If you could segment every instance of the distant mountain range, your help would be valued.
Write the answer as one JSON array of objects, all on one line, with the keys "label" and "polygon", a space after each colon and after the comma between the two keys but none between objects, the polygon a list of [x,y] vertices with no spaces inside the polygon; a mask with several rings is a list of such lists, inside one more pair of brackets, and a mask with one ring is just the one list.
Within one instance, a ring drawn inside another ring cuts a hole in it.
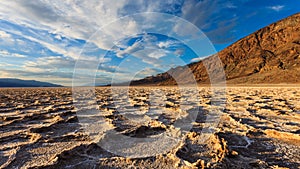
[{"label": "distant mountain range", "polygon": [[54,84],[46,82],[42,82],[33,80],[25,80],[9,78],[0,78],[0,87],[63,87],[60,85]]},{"label": "distant mountain range", "polygon": [[[238,41],[218,53],[218,55],[223,64],[223,66],[226,76],[227,83],[232,84],[261,84],[296,83],[300,83],[300,12],[287,18],[279,21],[261,29]],[[179,67],[173,68],[166,72],[157,75],[144,78],[144,79],[132,81],[130,85],[173,85],[177,84],[170,74],[176,73],[177,76],[184,78],[186,73],[185,68],[181,66]],[[201,61],[187,65],[194,75],[197,82],[200,83],[209,83],[210,81],[206,68],[203,63],[205,61],[207,67],[214,67],[214,55]]]}]

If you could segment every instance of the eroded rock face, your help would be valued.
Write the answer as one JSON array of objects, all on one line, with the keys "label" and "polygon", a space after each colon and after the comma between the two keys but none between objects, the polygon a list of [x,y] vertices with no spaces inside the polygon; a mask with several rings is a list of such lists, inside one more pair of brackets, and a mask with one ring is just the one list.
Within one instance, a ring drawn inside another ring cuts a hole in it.
[{"label": "eroded rock face", "polygon": [[219,55],[224,64],[228,79],[236,79],[231,82],[248,83],[271,83],[295,83],[300,81],[299,79],[300,57],[300,44],[298,43],[300,39],[300,14],[296,14],[285,19],[277,22],[259,30],[248,36],[242,39],[220,52]]},{"label": "eroded rock face", "polygon": [[[294,15],[265,27],[238,41],[218,53],[218,55],[222,61],[228,83],[246,83],[250,84],[257,83],[300,83],[300,14]],[[185,77],[185,72],[181,70],[183,67],[177,67],[159,75],[132,82],[133,85],[149,84],[164,85],[173,85],[177,83],[169,74],[175,73],[179,77]],[[188,65],[194,75],[198,83],[209,83],[209,78],[207,74],[207,69],[214,70],[217,66],[212,56],[202,61],[196,63],[192,63]]]}]

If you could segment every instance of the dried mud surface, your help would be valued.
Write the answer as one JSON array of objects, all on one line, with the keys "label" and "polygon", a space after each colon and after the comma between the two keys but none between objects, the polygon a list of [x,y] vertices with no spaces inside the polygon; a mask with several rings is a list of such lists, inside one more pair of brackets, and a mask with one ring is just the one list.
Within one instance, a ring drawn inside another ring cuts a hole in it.
[{"label": "dried mud surface", "polygon": [[[199,88],[200,101],[195,106],[199,106],[199,112],[196,120],[193,124],[193,128],[186,134],[182,142],[167,153],[145,158],[127,158],[113,154],[98,146],[85,132],[79,122],[73,102],[72,90],[68,88],[0,89],[0,168],[139,168],[276,168],[300,168],[300,88],[294,87],[228,87],[226,94],[226,106],[221,116],[218,125],[212,129],[216,132],[204,143],[201,139],[202,130],[206,124],[213,123],[205,119],[211,107],[211,93],[208,87]],[[96,88],[97,103],[100,110],[105,110],[109,114],[103,115],[119,133],[133,137],[146,137],[164,132],[169,124],[171,125],[176,113],[179,113],[179,103],[180,95],[177,89],[172,87],[139,87],[130,89],[131,105],[145,110],[149,104],[149,93],[153,90],[162,90],[167,95],[164,99],[166,110],[171,113],[152,117],[151,126],[138,123],[127,125],[129,121],[117,112],[110,94],[110,88]],[[163,98],[153,98],[158,100]]]}]

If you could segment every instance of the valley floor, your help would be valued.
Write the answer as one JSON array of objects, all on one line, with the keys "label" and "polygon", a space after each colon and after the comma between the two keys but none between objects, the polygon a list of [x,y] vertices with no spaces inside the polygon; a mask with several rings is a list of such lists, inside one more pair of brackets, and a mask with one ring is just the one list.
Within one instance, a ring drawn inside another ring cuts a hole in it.
[{"label": "valley floor", "polygon": [[[224,95],[213,97],[212,92],[209,87],[199,87],[199,92],[195,93],[189,89],[185,90],[187,98],[174,87],[131,87],[129,91],[129,104],[124,106],[124,87],[112,92],[110,88],[104,87],[96,88],[96,103],[101,113],[92,115],[93,119],[81,115],[85,112],[74,106],[73,102],[78,103],[81,99],[73,100],[72,89],[68,88],[30,88],[0,89],[0,168],[130,168],[134,166],[138,168],[276,168],[284,167],[289,168],[300,168],[300,87],[295,86],[249,86],[245,87],[228,85]],[[86,134],[84,127],[88,126],[98,118],[104,119],[111,128],[125,136],[138,138],[158,135],[169,130],[178,118],[187,117],[182,108],[183,107],[188,111],[197,108],[198,113],[191,125],[191,129],[183,135],[182,140],[174,147],[164,153],[143,158],[129,158],[114,154],[97,145],[93,138]],[[130,106],[143,113],[132,117],[123,113],[131,110]],[[149,106],[154,106],[153,110],[160,107],[163,111],[149,111]],[[214,104],[213,100],[222,101],[222,97],[226,98],[224,103]],[[143,117],[145,113],[150,117],[146,121]],[[85,104],[81,109],[85,110],[90,106]],[[182,99],[191,104],[182,104]],[[208,128],[213,134],[206,133]],[[204,140],[204,136],[209,136],[208,140]]]}]

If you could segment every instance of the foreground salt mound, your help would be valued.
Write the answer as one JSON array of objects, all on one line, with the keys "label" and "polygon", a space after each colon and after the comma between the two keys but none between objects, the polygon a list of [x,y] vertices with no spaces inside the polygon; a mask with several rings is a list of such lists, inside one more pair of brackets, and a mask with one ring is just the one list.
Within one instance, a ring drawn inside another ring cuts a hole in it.
[{"label": "foreground salt mound", "polygon": [[[182,142],[166,153],[145,158],[127,158],[118,156],[98,146],[85,132],[79,123],[74,106],[71,89],[0,89],[0,168],[128,168],[132,167],[143,168],[266,168],[286,167],[291,168],[298,168],[300,164],[299,134],[300,130],[300,88],[292,87],[271,87],[265,88],[253,87],[229,88],[227,92],[227,103],[219,124],[214,130],[216,134],[210,135],[209,139],[203,142],[203,130],[206,124],[205,118],[211,107],[210,100],[211,96],[208,88],[200,88],[199,114],[190,131],[185,134]],[[151,120],[133,125],[131,118],[139,118],[131,116],[126,118],[117,113],[109,93],[109,88],[96,88],[97,105],[106,112],[105,118],[115,130],[129,137],[141,138],[165,132],[166,128],[176,117],[173,112],[178,111],[178,92],[176,88],[166,87],[163,91],[167,94],[164,103],[169,111],[162,115],[155,109],[150,112]],[[146,93],[150,91],[148,87],[132,88],[133,96],[130,103],[141,109],[148,105]],[[157,98],[149,98],[154,100],[154,105],[160,101],[155,102]]]}]

